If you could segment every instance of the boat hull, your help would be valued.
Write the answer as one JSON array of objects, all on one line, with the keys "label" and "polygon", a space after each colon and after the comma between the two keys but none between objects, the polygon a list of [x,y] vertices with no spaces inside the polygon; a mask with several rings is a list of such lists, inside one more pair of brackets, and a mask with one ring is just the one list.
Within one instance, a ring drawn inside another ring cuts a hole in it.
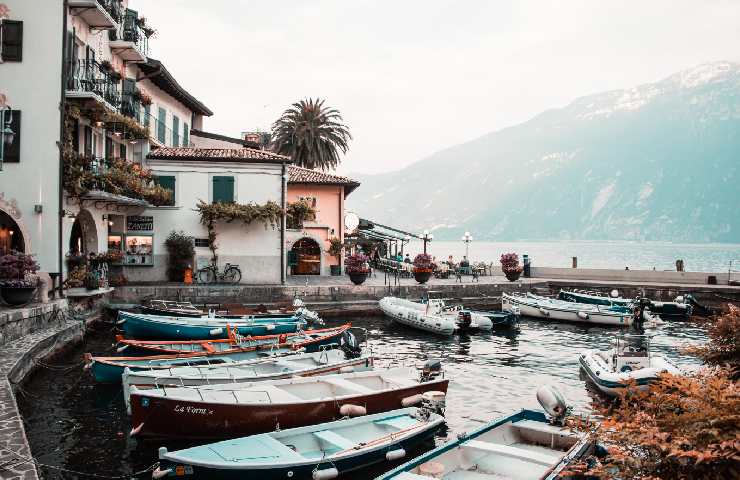
[{"label": "boat hull", "polygon": [[589,380],[593,384],[603,393],[609,396],[617,396],[634,382],[635,388],[643,391],[649,389],[649,384],[656,381],[660,373],[667,372],[674,374],[681,374],[680,370],[674,365],[661,356],[652,356],[651,361],[651,366],[628,372],[615,372],[596,350],[586,350],[579,355],[579,362],[580,368]]},{"label": "boat hull", "polygon": [[136,435],[142,437],[175,438],[206,440],[238,437],[273,431],[278,427],[282,429],[332,421],[341,418],[340,407],[345,404],[363,405],[369,415],[401,408],[403,398],[430,391],[447,391],[448,380],[440,379],[393,390],[347,397],[305,401],[296,403],[281,403],[221,404],[164,397],[153,397],[134,389],[130,396],[132,424],[137,431]]},{"label": "boat hull", "polygon": [[440,315],[428,315],[416,308],[410,307],[405,307],[397,303],[395,298],[391,297],[387,297],[380,300],[379,305],[384,314],[397,322],[410,327],[429,332],[441,335],[453,335],[456,327],[454,319],[445,317]]},{"label": "boat hull", "polygon": [[508,311],[499,311],[501,312],[492,311],[490,312],[473,312],[477,314],[485,316],[491,321],[492,329],[508,329],[518,327],[519,315]]},{"label": "boat hull", "polygon": [[[623,298],[615,298],[561,290],[558,295],[559,298],[565,301],[581,303],[586,304],[607,306],[611,305],[630,306],[635,300]],[[661,316],[678,317],[689,317],[692,312],[692,305],[685,303],[651,301],[648,310],[653,313]]]},{"label": "boat hull", "polygon": [[556,305],[550,305],[538,300],[526,297],[514,296],[503,293],[502,300],[503,308],[510,308],[517,307],[523,315],[536,318],[558,321],[613,326],[629,326],[632,322],[632,316],[627,313],[609,313],[598,310],[598,306],[592,309],[577,309],[577,307],[570,307],[566,308]]}]

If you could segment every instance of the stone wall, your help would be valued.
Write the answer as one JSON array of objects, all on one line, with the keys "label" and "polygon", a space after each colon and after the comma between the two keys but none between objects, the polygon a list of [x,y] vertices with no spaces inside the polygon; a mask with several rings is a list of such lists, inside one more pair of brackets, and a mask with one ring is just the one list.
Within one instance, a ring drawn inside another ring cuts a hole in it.
[{"label": "stone wall", "polygon": [[59,321],[62,314],[68,307],[67,299],[58,299],[45,304],[33,304],[27,307],[14,309],[0,309],[0,346],[6,343],[26,335],[48,327],[49,325]]},{"label": "stone wall", "polygon": [[531,267],[531,278],[554,279],[587,280],[626,282],[661,283],[680,284],[697,284],[702,285],[707,284],[709,276],[715,276],[718,285],[728,285],[728,272],[723,273],[711,272],[688,272],[666,271],[639,270],[596,269],[574,268]]}]

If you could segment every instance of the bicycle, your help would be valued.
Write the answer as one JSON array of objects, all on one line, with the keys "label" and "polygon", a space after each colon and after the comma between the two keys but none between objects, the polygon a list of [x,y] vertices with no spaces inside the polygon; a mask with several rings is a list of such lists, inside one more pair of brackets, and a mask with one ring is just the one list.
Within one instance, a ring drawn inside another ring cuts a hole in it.
[{"label": "bicycle", "polygon": [[229,263],[226,263],[223,272],[220,273],[216,264],[211,264],[198,270],[198,282],[205,284],[214,283],[218,280],[223,283],[230,283],[235,284],[240,282],[242,275],[239,265],[233,265]]}]

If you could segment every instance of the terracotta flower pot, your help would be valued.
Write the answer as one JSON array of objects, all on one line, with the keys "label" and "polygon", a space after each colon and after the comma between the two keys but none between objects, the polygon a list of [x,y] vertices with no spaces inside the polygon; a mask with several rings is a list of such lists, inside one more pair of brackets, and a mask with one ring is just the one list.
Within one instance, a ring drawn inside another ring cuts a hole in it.
[{"label": "terracotta flower pot", "polygon": [[349,273],[350,280],[356,285],[360,285],[364,283],[367,278],[369,274],[369,272],[360,272],[358,273]]},{"label": "terracotta flower pot", "polygon": [[0,287],[0,293],[5,303],[14,306],[22,305],[28,303],[31,299],[37,287]]},{"label": "terracotta flower pot", "polygon": [[413,275],[414,273],[414,277],[418,283],[423,284],[427,282],[431,277],[433,273],[433,271],[429,270],[414,270]]},{"label": "terracotta flower pot", "polygon": [[516,271],[513,271],[509,272],[504,272],[507,279],[512,282],[518,280],[520,277],[522,272]]}]

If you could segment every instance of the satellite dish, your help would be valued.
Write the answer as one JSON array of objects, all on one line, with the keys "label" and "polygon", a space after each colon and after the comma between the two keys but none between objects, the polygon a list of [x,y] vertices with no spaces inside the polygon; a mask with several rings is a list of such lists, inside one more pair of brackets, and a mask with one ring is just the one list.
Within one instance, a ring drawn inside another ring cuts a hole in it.
[{"label": "satellite dish", "polygon": [[358,216],[354,213],[349,212],[345,216],[344,221],[345,229],[349,232],[354,231],[359,226],[360,220]]}]

